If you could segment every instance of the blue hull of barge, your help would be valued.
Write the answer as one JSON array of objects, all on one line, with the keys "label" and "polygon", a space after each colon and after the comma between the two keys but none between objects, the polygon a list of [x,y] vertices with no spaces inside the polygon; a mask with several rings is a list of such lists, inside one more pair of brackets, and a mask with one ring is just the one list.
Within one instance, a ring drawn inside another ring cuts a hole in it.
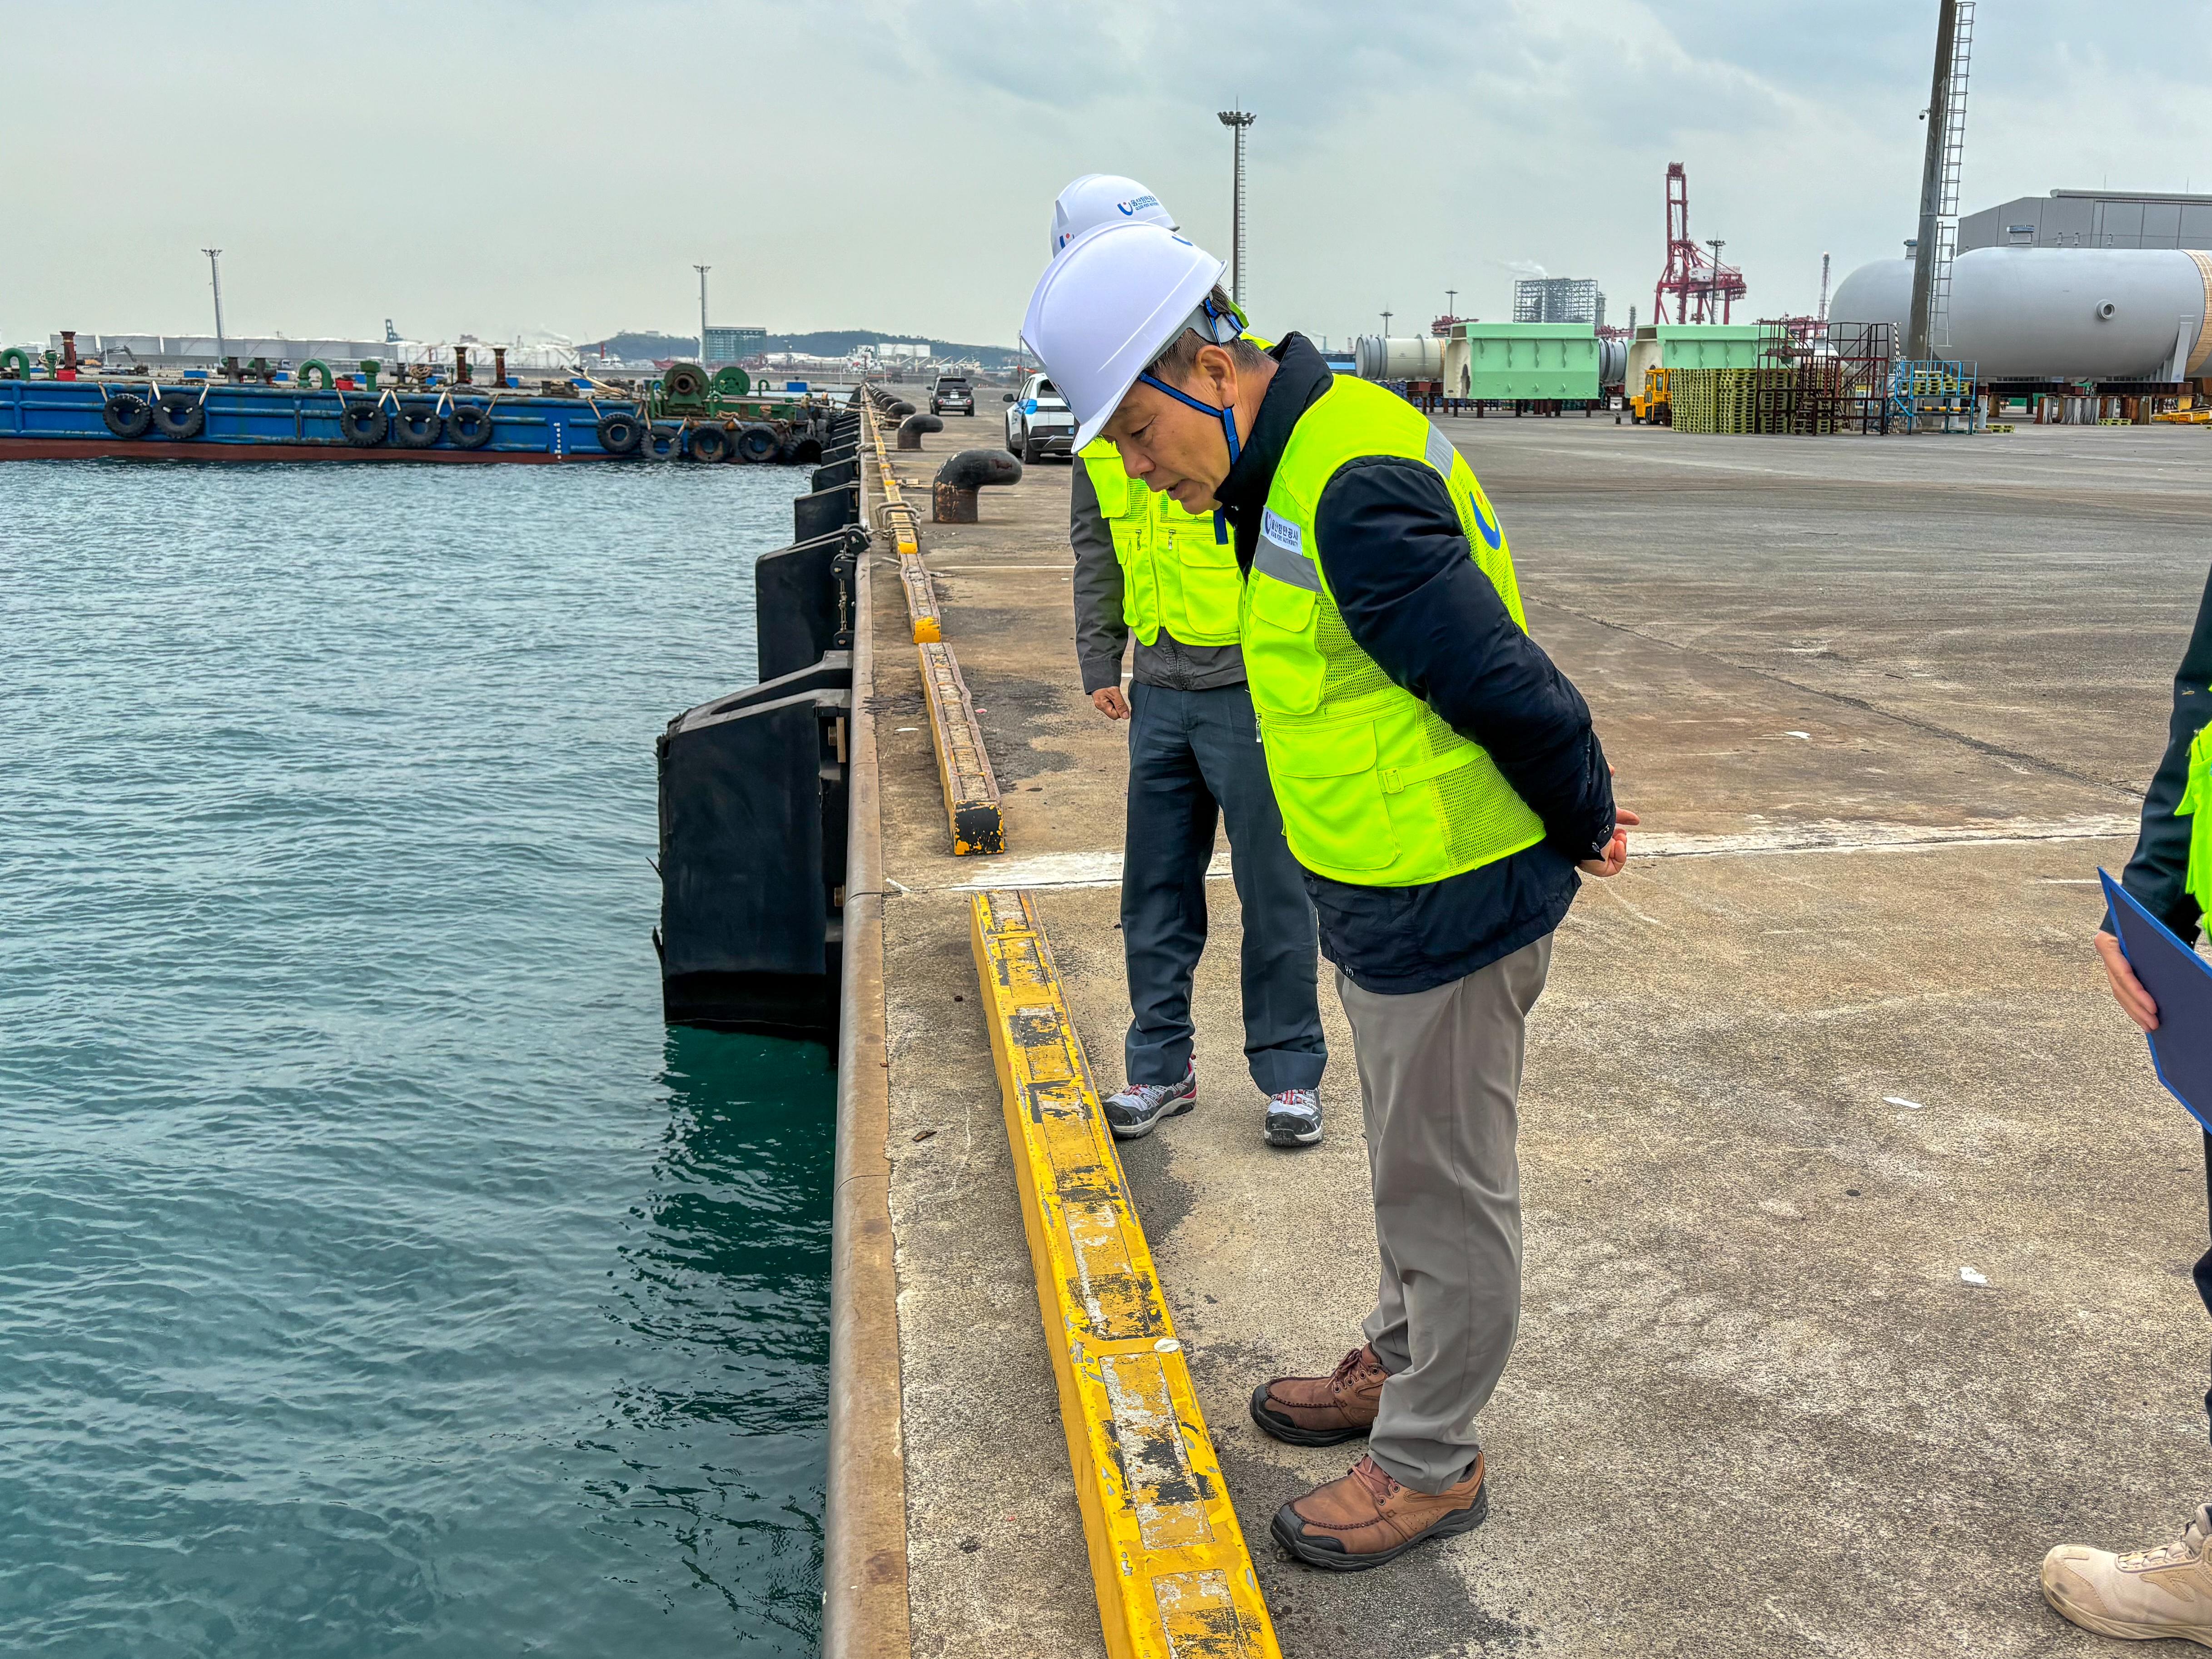
[{"label": "blue hull of barge", "polygon": [[[197,386],[149,387],[147,382],[0,380],[0,459],[76,459],[117,456],[136,459],[341,459],[548,462],[614,459],[598,441],[597,421],[602,414],[638,415],[636,404],[505,393],[498,397],[416,391],[401,398],[387,388],[376,393],[215,383],[205,392],[205,428],[196,437],[179,440],[152,430],[141,438],[118,438],[101,417],[107,396],[128,392],[151,402],[158,393],[197,392]],[[388,437],[374,447],[350,444],[339,432],[339,415],[344,405],[374,402],[395,415],[399,406],[436,405],[445,413],[459,403],[489,408],[492,428],[489,441],[471,449],[453,443],[442,432],[435,445],[410,448]]]}]

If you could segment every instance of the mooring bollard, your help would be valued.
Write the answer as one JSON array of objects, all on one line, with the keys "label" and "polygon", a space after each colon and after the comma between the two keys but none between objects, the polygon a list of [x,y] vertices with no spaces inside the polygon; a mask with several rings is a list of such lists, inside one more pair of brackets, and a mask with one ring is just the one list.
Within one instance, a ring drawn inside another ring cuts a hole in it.
[{"label": "mooring bollard", "polygon": [[933,483],[933,522],[946,524],[972,524],[977,522],[977,489],[983,486],[1016,483],[1024,474],[1021,462],[1006,451],[993,448],[976,448],[958,453],[941,467]]},{"label": "mooring bollard", "polygon": [[902,418],[915,414],[915,405],[901,398],[890,403],[886,412],[894,418]]},{"label": "mooring bollard", "polygon": [[896,448],[902,451],[919,451],[922,447],[921,440],[923,434],[943,431],[943,421],[936,416],[925,413],[915,413],[905,417],[897,429]]}]

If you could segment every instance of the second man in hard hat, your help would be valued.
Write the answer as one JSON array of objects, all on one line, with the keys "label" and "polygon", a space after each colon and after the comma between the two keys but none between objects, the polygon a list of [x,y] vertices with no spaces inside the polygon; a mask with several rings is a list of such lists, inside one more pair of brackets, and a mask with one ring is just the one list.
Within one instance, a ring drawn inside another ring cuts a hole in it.
[{"label": "second man in hard hat", "polygon": [[[1266,1104],[1259,1122],[1265,1140],[1285,1148],[1315,1144],[1324,1132],[1319,1088],[1327,1056],[1317,1005],[1316,925],[1301,874],[1287,848],[1260,744],[1237,638],[1243,579],[1226,523],[1211,513],[1193,514],[1129,477],[1112,443],[1098,438],[1082,447],[1070,497],[1076,642],[1084,691],[1103,716],[1129,722],[1129,769],[1121,916],[1132,1018],[1125,1039],[1125,1085],[1102,1103],[1110,1128],[1121,1139],[1139,1136],[1195,1104],[1198,1089],[1191,1011],[1193,977],[1208,933],[1206,882],[1218,823],[1225,822],[1242,921],[1241,983],[1247,1069]],[[1145,224],[1175,229],[1165,207],[1134,179],[1091,174],[1072,184],[1054,204],[1054,254],[1101,226]],[[1122,662],[1134,639],[1129,690],[1122,691]]]},{"label": "second man in hard hat", "polygon": [[1079,419],[1078,444],[1109,437],[1132,477],[1192,513],[1224,512],[1246,578],[1240,635],[1245,670],[1290,847],[1303,866],[1357,1046],[1380,1262],[1378,1292],[1358,1345],[1331,1371],[1263,1382],[1250,1406],[1261,1430],[1301,1447],[1367,1438],[1368,1452],[1348,1474],[1284,1505],[1273,1522],[1278,1540],[1308,1564],[1340,1571],[1379,1566],[1426,1540],[1479,1525],[1489,1507],[1476,1421],[1503,1371],[1517,1329],[1522,1269],[1516,1112],[1526,1026],[1581,873],[1610,878],[1626,865],[1625,825],[1584,700],[1527,634],[1513,562],[1499,522],[1463,456],[1404,398],[1333,372],[1301,335],[1264,354],[1241,339],[1213,258],[1160,227],[1139,226],[1079,235],[1040,280],[1024,330]]}]

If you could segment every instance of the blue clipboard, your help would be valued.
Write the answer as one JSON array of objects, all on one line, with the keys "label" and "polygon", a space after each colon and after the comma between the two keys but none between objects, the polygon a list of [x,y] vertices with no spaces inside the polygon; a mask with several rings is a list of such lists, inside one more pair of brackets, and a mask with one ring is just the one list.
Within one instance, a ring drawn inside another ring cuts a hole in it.
[{"label": "blue clipboard", "polygon": [[2159,1081],[2212,1133],[2212,966],[2100,869],[2114,932],[2131,969],[2157,1005],[2160,1024],[2148,1037]]}]

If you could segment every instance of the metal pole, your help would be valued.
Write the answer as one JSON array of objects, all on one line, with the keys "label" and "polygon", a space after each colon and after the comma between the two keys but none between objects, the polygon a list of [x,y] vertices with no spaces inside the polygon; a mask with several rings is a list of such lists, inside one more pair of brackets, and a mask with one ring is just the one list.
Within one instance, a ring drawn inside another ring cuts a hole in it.
[{"label": "metal pole", "polygon": [[1389,337],[1389,325],[1390,319],[1393,313],[1388,309],[1384,309],[1381,313],[1382,326],[1382,337],[1386,341]]},{"label": "metal pole", "polygon": [[1717,306],[1729,303],[1722,298],[1721,250],[1724,245],[1724,239],[1708,239],[1707,244],[1711,250],[1712,261],[1710,283],[1707,295],[1706,321],[1714,321],[1710,313]]},{"label": "metal pole", "polygon": [[1930,289],[1936,251],[1937,221],[1940,214],[1942,167],[1958,0],[1941,0],[1929,103],[1923,115],[1927,128],[1917,235],[1905,350],[1907,361],[1923,361],[1928,357]]},{"label": "metal pole", "polygon": [[1244,301],[1244,269],[1246,248],[1245,211],[1246,190],[1245,179],[1246,131],[1257,117],[1239,108],[1217,112],[1221,123],[1233,131],[1232,230],[1231,273],[1231,297],[1241,308]]},{"label": "metal pole", "polygon": [[700,288],[700,313],[699,360],[703,367],[707,360],[708,297],[707,293],[707,275],[711,267],[707,264],[694,264],[699,276]]},{"label": "metal pole", "polygon": [[219,248],[203,248],[203,252],[210,258],[214,301],[215,324],[217,345],[216,365],[220,368],[225,352],[225,340],[219,277]]},{"label": "metal pole", "polygon": [[1456,320],[1455,307],[1456,289],[1448,289],[1447,292],[1448,299],[1447,319]]}]

